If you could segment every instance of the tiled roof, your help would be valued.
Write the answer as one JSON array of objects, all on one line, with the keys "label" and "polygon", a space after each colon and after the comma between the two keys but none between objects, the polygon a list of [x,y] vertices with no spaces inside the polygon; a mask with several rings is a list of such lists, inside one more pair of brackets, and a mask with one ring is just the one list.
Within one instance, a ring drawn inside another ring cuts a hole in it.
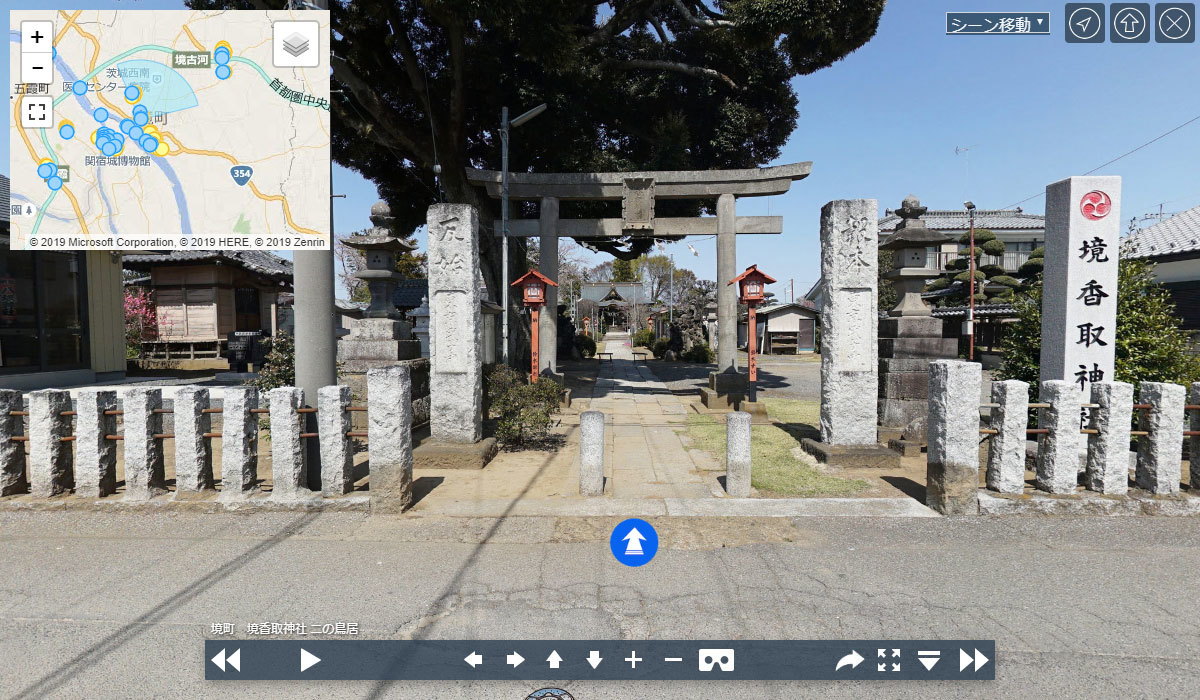
[{"label": "tiled roof", "polygon": [[585,283],[581,289],[581,300],[599,302],[609,296],[610,293],[614,288],[624,303],[637,303],[642,304],[647,303],[641,283]]},{"label": "tiled roof", "polygon": [[147,271],[156,266],[201,263],[231,263],[278,281],[291,281],[293,266],[292,262],[267,251],[255,250],[180,250],[157,254],[140,254],[123,256],[123,267],[133,270]]},{"label": "tiled roof", "polygon": [[[975,210],[975,228],[995,231],[1016,230],[1045,230],[1045,217],[1041,215],[1028,214],[1019,209],[1011,210]],[[938,231],[951,231],[958,230],[965,231],[969,229],[969,218],[966,210],[929,210],[921,218],[926,228]],[[880,234],[894,232],[901,219],[898,214],[890,214],[878,220]]]},{"label": "tiled roof", "polygon": [[1200,252],[1200,205],[1151,226],[1136,231],[1122,242],[1121,256],[1133,258],[1148,258],[1194,252]]},{"label": "tiled roof", "polygon": [[0,207],[0,221],[10,221],[10,179],[6,176],[0,174]]},{"label": "tiled roof", "polygon": [[815,311],[816,307],[815,303],[807,299],[801,299],[795,302],[788,302],[775,304],[762,307],[758,310],[758,314],[768,314],[791,307],[796,307],[811,311]]},{"label": "tiled roof", "polygon": [[[976,317],[998,316],[1003,317],[1016,317],[1017,309],[1013,304],[1005,303],[994,303],[992,304],[977,304],[974,308],[974,313]],[[955,307],[933,307],[932,312],[933,317],[944,318],[967,317],[969,307],[965,306]]]}]

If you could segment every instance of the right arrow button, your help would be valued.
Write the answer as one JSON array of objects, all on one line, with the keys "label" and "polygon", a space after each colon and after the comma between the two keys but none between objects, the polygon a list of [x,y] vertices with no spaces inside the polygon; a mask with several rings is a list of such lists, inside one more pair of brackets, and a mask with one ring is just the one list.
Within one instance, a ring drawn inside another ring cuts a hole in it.
[{"label": "right arrow button", "polygon": [[976,648],[973,655],[960,648],[960,673],[973,665],[972,671],[977,671],[983,666],[991,660]]}]

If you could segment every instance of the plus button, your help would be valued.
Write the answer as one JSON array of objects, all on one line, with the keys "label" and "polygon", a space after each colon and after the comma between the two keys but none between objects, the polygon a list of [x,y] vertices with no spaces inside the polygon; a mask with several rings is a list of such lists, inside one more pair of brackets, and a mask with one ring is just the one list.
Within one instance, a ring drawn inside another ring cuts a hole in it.
[{"label": "plus button", "polygon": [[636,651],[631,651],[631,656],[624,659],[631,664],[631,668],[636,669],[636,664],[644,659],[636,656]]},{"label": "plus button", "polygon": [[39,30],[35,30],[35,33],[30,36],[36,43],[41,41],[39,40],[46,37],[41,34]]}]

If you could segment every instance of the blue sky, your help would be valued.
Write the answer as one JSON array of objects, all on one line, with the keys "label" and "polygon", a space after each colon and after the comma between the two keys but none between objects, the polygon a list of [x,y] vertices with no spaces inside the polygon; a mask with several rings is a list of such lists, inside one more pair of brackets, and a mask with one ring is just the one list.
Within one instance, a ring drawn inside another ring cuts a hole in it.
[{"label": "blue sky", "polygon": [[[881,209],[894,208],[911,192],[932,208],[953,208],[970,198],[981,208],[1002,208],[1019,202],[1029,212],[1042,213],[1044,185],[1067,176],[1084,173],[1199,115],[1200,44],[1067,44],[1063,38],[1062,3],[991,3],[986,9],[1050,10],[1052,27],[1050,36],[944,36],[945,10],[971,8],[971,3],[908,0],[889,2],[874,40],[833,67],[794,81],[801,118],[778,163],[813,160],[813,173],[782,196],[739,200],[738,213],[783,215],[785,233],[781,236],[744,236],[739,239],[738,269],[756,263],[781,282],[774,291],[782,297],[788,280],[793,278],[798,296],[819,276],[818,226],[820,206],[833,199],[866,197],[878,199]],[[1124,176],[1122,219],[1158,210],[1177,211],[1200,204],[1200,181],[1195,164],[1200,155],[1200,125],[1200,120],[1097,172]],[[347,197],[334,200],[336,229],[341,235],[368,226],[368,210],[378,197],[375,187],[347,169],[335,167],[333,192]],[[715,243],[710,239],[689,239],[701,255],[693,257],[682,242],[668,246],[680,266],[690,267],[702,278],[715,279]],[[180,2],[79,2],[72,7],[180,8]],[[16,10],[43,5],[41,1],[11,0],[5,5]],[[8,171],[8,145],[2,144],[0,167]],[[955,155],[955,146],[970,146],[969,156]],[[7,74],[7,52],[0,52],[0,68]]]}]

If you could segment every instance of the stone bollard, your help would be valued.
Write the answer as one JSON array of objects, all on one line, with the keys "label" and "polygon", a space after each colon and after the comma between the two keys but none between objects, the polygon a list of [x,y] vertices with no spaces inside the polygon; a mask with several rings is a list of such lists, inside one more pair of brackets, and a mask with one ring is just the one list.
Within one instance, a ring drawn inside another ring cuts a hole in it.
[{"label": "stone bollard", "polygon": [[75,494],[90,498],[99,498],[116,493],[117,441],[106,437],[117,434],[117,416],[104,414],[118,409],[117,392],[109,390],[82,389],[77,393],[76,408],[75,474],[76,478]]},{"label": "stone bollard", "polygon": [[14,495],[24,493],[27,486],[25,475],[25,443],[12,440],[12,438],[24,435],[24,418],[20,416],[12,416],[12,412],[24,412],[22,393],[18,390],[0,389],[0,496]]},{"label": "stone bollard", "polygon": [[73,455],[71,444],[60,439],[71,434],[71,417],[60,415],[72,409],[69,391],[50,389],[30,393],[29,430],[29,456],[31,493],[34,497],[43,498],[63,493],[73,488]]},{"label": "stone bollard", "polygon": [[179,389],[174,400],[174,431],[176,483],[175,498],[214,488],[211,443],[204,435],[211,432],[211,414],[202,412],[210,407],[210,394],[207,388],[186,386]]},{"label": "stone bollard", "polygon": [[751,414],[741,411],[726,413],[726,476],[725,487],[728,495],[737,498],[749,498],[751,490]]},{"label": "stone bollard", "polygon": [[1028,383],[1017,380],[998,381],[992,384],[992,402],[999,405],[991,409],[990,427],[998,432],[990,437],[986,482],[988,488],[1001,493],[1020,494],[1024,492],[1025,478],[1026,430],[1028,426]]},{"label": "stone bollard", "polygon": [[1049,380],[1041,383],[1040,401],[1050,404],[1050,408],[1039,409],[1039,426],[1048,429],[1049,433],[1042,435],[1038,447],[1036,477],[1037,488],[1046,492],[1058,494],[1075,493],[1078,481],[1080,452],[1083,442],[1080,427],[1081,395],[1078,387],[1072,382],[1061,380]]},{"label": "stone bollard", "polygon": [[220,499],[226,501],[242,499],[257,490],[258,434],[258,416],[250,411],[258,407],[258,389],[250,386],[225,388],[222,403],[222,460],[221,464],[222,488]]},{"label": "stone bollard", "polygon": [[369,369],[367,375],[368,415],[368,445],[370,464],[370,505],[372,512],[387,513],[401,513],[411,505],[413,500],[412,412],[410,368],[406,366],[389,367]]},{"label": "stone bollard", "polygon": [[162,415],[154,412],[162,407],[162,389],[134,388],[126,391],[124,398],[123,417],[124,466],[126,486],[125,500],[144,501],[167,492],[162,442],[153,435],[162,433]]},{"label": "stone bollard", "polygon": [[935,360],[930,363],[926,504],[941,513],[951,515],[978,514],[979,442],[979,400],[982,376],[980,364],[955,360]]},{"label": "stone bollard", "polygon": [[1141,403],[1152,404],[1151,408],[1141,413],[1138,427],[1147,431],[1148,435],[1139,437],[1135,481],[1137,486],[1157,495],[1178,493],[1180,489],[1182,450],[1182,430],[1186,392],[1184,387],[1176,384],[1155,382],[1144,382],[1140,385],[1139,398]]},{"label": "stone bollard", "polygon": [[[1191,437],[1189,445],[1189,456],[1190,492],[1195,493],[1200,493],[1200,434]],[[1200,409],[1192,409],[1190,413],[1189,430],[1200,433]],[[1200,381],[1191,385],[1191,404],[1200,405]]]},{"label": "stone bollard", "polygon": [[273,482],[272,499],[279,501],[294,501],[312,496],[312,492],[307,489],[307,465],[305,449],[300,434],[305,422],[297,410],[304,405],[303,389],[293,387],[279,387],[269,391],[269,410]]},{"label": "stone bollard", "polygon": [[318,390],[317,413],[321,460],[322,494],[327,495],[342,495],[353,491],[353,455],[351,439],[346,435],[351,429],[351,415],[348,409],[351,403],[351,388],[344,385],[325,386]]},{"label": "stone bollard", "polygon": [[1129,452],[1133,397],[1133,385],[1121,382],[1096,382],[1091,385],[1091,403],[1099,405],[1093,409],[1089,427],[1099,432],[1087,437],[1088,445],[1086,479],[1088,489],[1110,495],[1124,495],[1128,492],[1129,470]]},{"label": "stone bollard", "polygon": [[579,493],[583,496],[599,496],[603,494],[604,488],[605,414],[595,410],[583,412],[580,417],[580,474]]}]

